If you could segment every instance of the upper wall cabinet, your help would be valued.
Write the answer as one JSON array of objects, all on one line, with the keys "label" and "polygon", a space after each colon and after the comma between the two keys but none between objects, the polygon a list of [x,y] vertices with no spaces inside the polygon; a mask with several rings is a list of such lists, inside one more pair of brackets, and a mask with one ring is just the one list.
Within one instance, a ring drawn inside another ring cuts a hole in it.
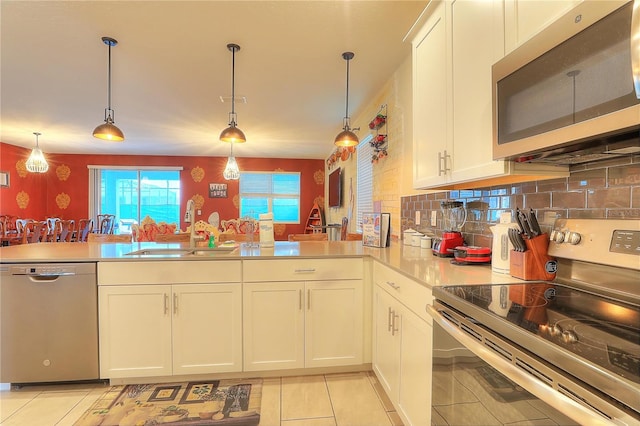
[{"label": "upper wall cabinet", "polygon": [[407,37],[412,40],[414,138],[413,147],[413,181],[415,189],[447,189],[479,187],[494,184],[567,176],[568,168],[544,165],[518,164],[512,162],[492,160],[492,102],[491,65],[504,56],[504,0],[448,0],[429,3]]},{"label": "upper wall cabinet", "polygon": [[504,0],[505,26],[505,43],[506,53],[510,52],[522,44],[558,18],[583,1],[581,0],[539,0],[535,1],[527,0]]}]

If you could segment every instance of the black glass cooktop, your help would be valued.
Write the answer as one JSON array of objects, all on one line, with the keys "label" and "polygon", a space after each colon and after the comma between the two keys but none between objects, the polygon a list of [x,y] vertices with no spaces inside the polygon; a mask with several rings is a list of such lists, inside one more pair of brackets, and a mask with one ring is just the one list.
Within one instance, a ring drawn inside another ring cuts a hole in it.
[{"label": "black glass cooktop", "polygon": [[500,325],[506,321],[511,327],[534,335],[602,367],[602,368],[640,384],[640,306],[561,284],[545,282],[531,282],[523,284],[491,285],[463,285],[434,288],[433,293],[435,297],[490,329],[496,329],[500,333]]}]

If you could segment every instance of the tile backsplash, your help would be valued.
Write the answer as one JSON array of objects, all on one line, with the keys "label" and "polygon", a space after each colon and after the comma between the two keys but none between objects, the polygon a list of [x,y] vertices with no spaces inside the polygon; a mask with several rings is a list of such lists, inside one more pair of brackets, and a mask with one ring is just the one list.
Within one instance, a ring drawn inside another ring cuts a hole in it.
[{"label": "tile backsplash", "polygon": [[[549,232],[556,218],[640,219],[640,155],[571,166],[570,177],[465,190],[456,190],[415,195],[401,198],[402,231],[411,228],[427,233],[442,235],[442,216],[440,212],[440,203],[444,200],[455,200],[464,202],[467,212],[467,220],[462,231],[468,245],[491,247],[492,237],[490,227],[498,222],[502,212],[510,212],[514,214],[517,208],[535,211],[543,231]],[[433,211],[437,211],[437,225],[432,227],[430,220]],[[415,224],[416,212],[420,212],[420,224]]]}]

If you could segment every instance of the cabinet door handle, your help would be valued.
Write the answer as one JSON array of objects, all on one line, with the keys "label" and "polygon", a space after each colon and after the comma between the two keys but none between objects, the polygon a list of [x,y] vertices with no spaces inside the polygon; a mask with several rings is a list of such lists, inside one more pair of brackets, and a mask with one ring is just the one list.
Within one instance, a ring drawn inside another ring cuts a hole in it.
[{"label": "cabinet door handle", "polygon": [[302,310],[303,308],[303,294],[302,290],[299,290],[299,310]]},{"label": "cabinet door handle", "polygon": [[176,293],[174,293],[173,298],[173,311],[174,315],[177,315],[178,311],[178,294]]},{"label": "cabinet door handle", "polygon": [[450,170],[447,166],[447,159],[451,157],[448,155],[446,150],[444,150],[443,153],[438,152],[438,176],[445,174]]},{"label": "cabinet door handle", "polygon": [[388,331],[392,332],[393,328],[392,319],[394,314],[390,306],[388,309]]},{"label": "cabinet door handle", "polygon": [[164,296],[164,313],[165,315],[168,314],[168,306],[169,298],[168,294],[165,293]]},{"label": "cabinet door handle", "polygon": [[309,268],[305,269],[296,269],[295,268],[294,273],[315,273],[316,271],[316,269],[314,268]]},{"label": "cabinet door handle", "polygon": [[311,292],[310,294],[310,289],[308,289],[307,292],[307,310],[310,310],[311,306],[310,301],[311,297],[310,299]]},{"label": "cabinet door handle", "polygon": [[395,283],[390,281],[386,281],[386,284],[393,288],[393,289],[398,290],[400,289],[400,286],[395,284]]},{"label": "cabinet door handle", "polygon": [[392,331],[391,329],[392,336],[395,336],[396,332],[400,331],[398,330],[400,329],[396,327],[396,321],[399,317],[399,315],[397,315],[394,311],[392,321]]}]

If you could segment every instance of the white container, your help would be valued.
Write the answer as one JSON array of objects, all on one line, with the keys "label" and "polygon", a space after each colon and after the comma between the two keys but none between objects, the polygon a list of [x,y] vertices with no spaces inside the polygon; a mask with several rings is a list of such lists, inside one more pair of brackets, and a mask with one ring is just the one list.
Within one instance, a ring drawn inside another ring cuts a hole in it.
[{"label": "white container", "polygon": [[510,274],[510,262],[511,252],[514,248],[508,237],[508,230],[511,228],[518,228],[517,224],[513,223],[499,223],[489,228],[493,235],[492,252],[491,259],[492,271],[497,273],[506,274]]},{"label": "white container", "polygon": [[406,245],[412,245],[412,237],[417,231],[411,228],[406,230],[403,233],[403,244]]},{"label": "white container", "polygon": [[423,236],[420,240],[420,247],[426,249],[430,249],[432,246],[432,238],[428,236]]},{"label": "white container", "polygon": [[421,238],[425,235],[418,232],[417,232],[413,234],[411,238],[411,245],[415,247],[420,247],[421,245]]},{"label": "white container", "polygon": [[273,213],[267,213],[265,214],[259,214],[259,223],[260,247],[274,247],[274,234]]}]

